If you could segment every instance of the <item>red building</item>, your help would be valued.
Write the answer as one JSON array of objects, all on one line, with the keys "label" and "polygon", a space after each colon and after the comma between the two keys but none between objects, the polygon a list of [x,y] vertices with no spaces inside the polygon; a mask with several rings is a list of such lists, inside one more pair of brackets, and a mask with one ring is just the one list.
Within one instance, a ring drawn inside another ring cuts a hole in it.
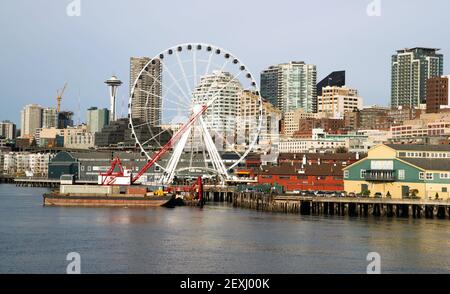
[{"label": "red building", "polygon": [[293,165],[310,164],[318,164],[320,160],[320,164],[340,164],[344,166],[352,164],[366,156],[365,154],[347,153],[280,153],[278,159],[278,165],[288,164]]},{"label": "red building", "polygon": [[261,171],[259,171],[257,176],[258,180],[258,184],[277,184],[283,186],[286,191],[303,191],[307,190],[312,191],[342,191],[344,187],[342,165],[340,164],[309,164],[297,167],[293,165],[271,166],[263,166]]}]

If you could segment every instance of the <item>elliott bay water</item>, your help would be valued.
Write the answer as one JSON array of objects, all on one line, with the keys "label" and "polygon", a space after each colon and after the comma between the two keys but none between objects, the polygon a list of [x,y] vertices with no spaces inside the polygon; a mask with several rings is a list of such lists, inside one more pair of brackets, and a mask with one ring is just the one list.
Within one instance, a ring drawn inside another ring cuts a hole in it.
[{"label": "elliott bay water", "polygon": [[70,252],[78,252],[81,256],[81,273],[88,273],[309,273],[365,273],[368,262],[365,258],[369,252],[378,252],[381,256],[381,273],[450,273],[450,220],[424,219],[377,218],[373,217],[361,218],[289,215],[266,213],[234,208],[225,204],[217,205],[209,204],[203,209],[190,207],[138,209],[118,208],[71,208],[42,206],[42,195],[47,189],[18,187],[14,185],[0,184],[0,273],[65,273],[68,262],[65,256]]}]

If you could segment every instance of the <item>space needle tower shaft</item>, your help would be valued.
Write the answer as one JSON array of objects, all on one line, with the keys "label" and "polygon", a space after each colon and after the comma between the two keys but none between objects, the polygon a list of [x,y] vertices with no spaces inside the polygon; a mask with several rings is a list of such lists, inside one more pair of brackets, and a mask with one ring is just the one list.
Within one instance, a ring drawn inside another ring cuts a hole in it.
[{"label": "space needle tower shaft", "polygon": [[117,91],[118,87],[123,83],[116,76],[112,76],[111,78],[105,81],[105,83],[109,86],[110,98],[110,122],[115,121],[116,119],[116,99]]}]

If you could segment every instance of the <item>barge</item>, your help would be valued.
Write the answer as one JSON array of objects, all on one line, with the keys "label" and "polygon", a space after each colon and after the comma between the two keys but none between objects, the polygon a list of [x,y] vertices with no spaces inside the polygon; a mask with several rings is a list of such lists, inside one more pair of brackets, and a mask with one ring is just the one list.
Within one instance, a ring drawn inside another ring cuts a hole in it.
[{"label": "barge", "polygon": [[180,203],[173,194],[147,192],[147,188],[143,187],[128,187],[125,191],[121,191],[120,186],[103,186],[81,185],[61,185],[60,190],[44,194],[43,197],[43,206],[66,206],[89,207],[173,207]]}]

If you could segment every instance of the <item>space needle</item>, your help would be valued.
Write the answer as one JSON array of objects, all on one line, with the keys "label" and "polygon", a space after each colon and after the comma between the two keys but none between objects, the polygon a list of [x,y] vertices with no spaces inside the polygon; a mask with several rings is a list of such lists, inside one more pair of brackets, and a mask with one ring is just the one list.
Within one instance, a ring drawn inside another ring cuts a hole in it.
[{"label": "space needle", "polygon": [[122,81],[121,81],[114,75],[109,79],[104,82],[108,85],[110,92],[110,122],[115,121],[116,119],[116,96],[118,87],[122,84]]}]

